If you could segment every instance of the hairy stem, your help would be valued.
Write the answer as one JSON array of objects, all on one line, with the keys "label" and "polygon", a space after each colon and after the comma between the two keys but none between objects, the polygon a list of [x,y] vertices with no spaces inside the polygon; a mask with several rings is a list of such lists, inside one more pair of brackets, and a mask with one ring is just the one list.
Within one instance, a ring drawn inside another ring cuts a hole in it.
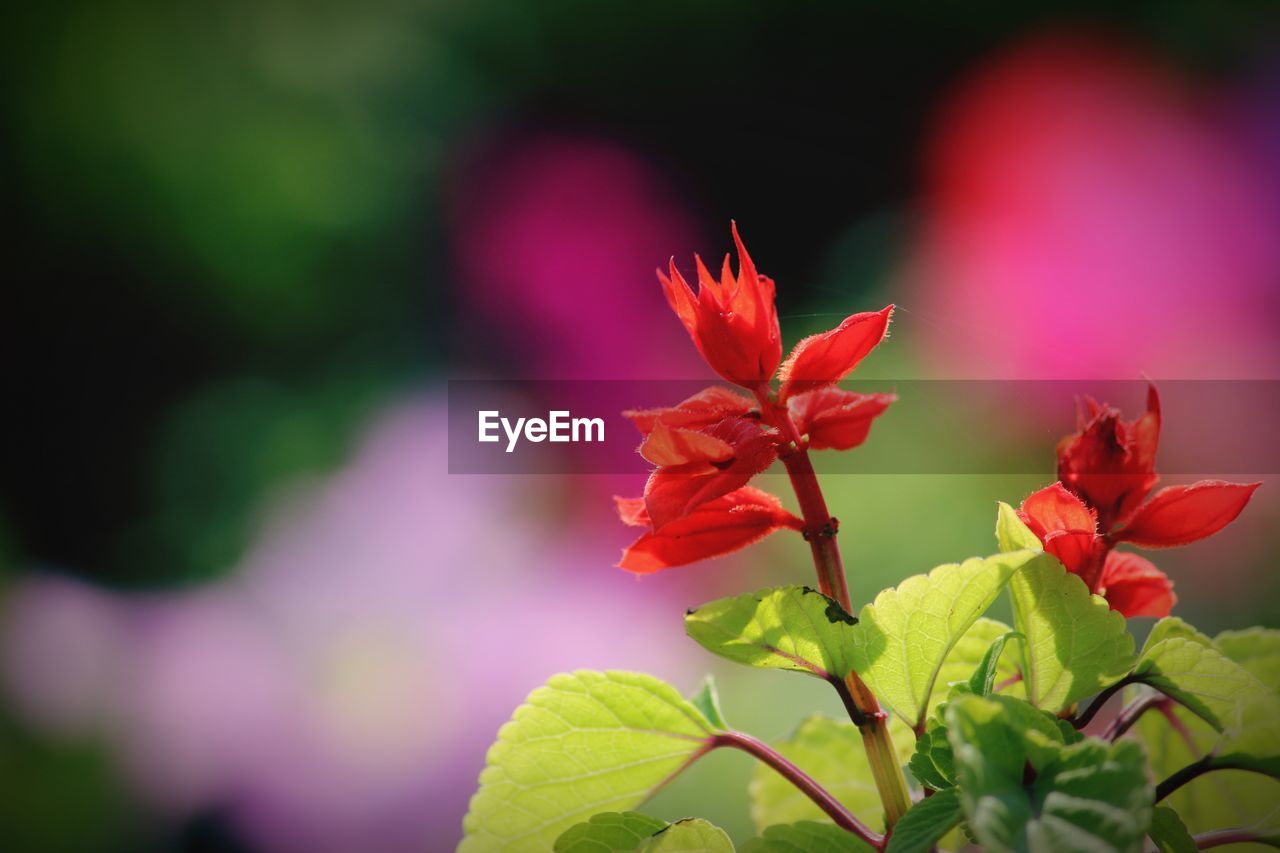
[{"label": "hairy stem", "polygon": [[885,846],[885,837],[875,832],[864,824],[828,792],[798,767],[767,745],[752,736],[743,733],[730,731],[716,734],[708,744],[708,749],[723,747],[738,749],[751,755],[773,769],[808,797],[840,827],[852,833],[879,851]]},{"label": "hairy stem", "polygon": [[[803,534],[810,546],[821,592],[836,601],[850,614],[854,613],[836,535],[839,522],[830,514],[808,452],[806,441],[799,433],[786,407],[772,399],[768,385],[762,384],[755,391],[765,421],[779,430],[789,443],[780,454],[796,495],[804,522]],[[849,711],[851,718],[862,734],[867,756],[885,812],[886,825],[890,830],[911,805],[906,781],[888,730],[887,719],[875,696],[855,672],[850,672],[845,681],[845,691],[837,688]]]}]

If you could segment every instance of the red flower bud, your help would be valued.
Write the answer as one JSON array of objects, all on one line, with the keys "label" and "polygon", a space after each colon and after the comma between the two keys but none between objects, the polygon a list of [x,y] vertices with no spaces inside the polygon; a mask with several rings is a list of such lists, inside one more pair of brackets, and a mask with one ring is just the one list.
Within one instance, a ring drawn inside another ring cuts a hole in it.
[{"label": "red flower bud", "polygon": [[1059,480],[1097,512],[1099,525],[1105,533],[1136,509],[1159,479],[1155,471],[1155,460],[1160,428],[1160,406],[1157,391],[1153,385],[1148,388],[1147,412],[1131,422],[1123,421],[1119,410],[1085,397],[1078,410],[1078,432],[1060,441],[1057,450]]},{"label": "red flower bud", "polygon": [[1136,617],[1162,618],[1169,615],[1177,599],[1173,591],[1173,583],[1166,575],[1149,561],[1134,553],[1112,551],[1107,556],[1097,594],[1103,595],[1112,609],[1117,611],[1127,618]]},{"label": "red flower bud", "polygon": [[697,296],[671,260],[668,276],[658,271],[668,302],[686,328],[703,357],[711,367],[725,379],[748,388],[754,388],[772,377],[781,358],[781,338],[775,303],[775,288],[772,280],[758,274],[741,240],[735,224],[731,227],[739,256],[739,270],[736,278],[732,273],[728,255],[724,259],[720,281],[716,280],[696,256],[699,288]]},{"label": "red flower bud", "polygon": [[712,386],[672,407],[624,411],[624,416],[630,419],[641,433],[647,436],[659,422],[672,427],[701,428],[710,426],[729,416],[745,416],[757,405],[755,401],[720,386]]},{"label": "red flower bud", "polygon": [[1081,577],[1092,592],[1096,591],[1108,546],[1097,533],[1096,517],[1092,510],[1057,482],[1025,498],[1018,512],[1019,517],[1043,543],[1045,551],[1060,560],[1068,571]]}]

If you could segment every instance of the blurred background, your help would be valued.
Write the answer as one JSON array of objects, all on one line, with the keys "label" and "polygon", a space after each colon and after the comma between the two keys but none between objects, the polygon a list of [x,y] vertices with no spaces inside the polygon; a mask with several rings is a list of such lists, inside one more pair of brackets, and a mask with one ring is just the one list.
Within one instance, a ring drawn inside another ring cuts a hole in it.
[{"label": "blurred background", "polygon": [[[524,695],[553,672],[582,667],[643,668],[687,690],[716,672],[729,721],[764,738],[782,737],[812,710],[839,711],[825,690],[789,675],[735,672],[682,637],[682,610],[713,597],[810,577],[805,546],[783,536],[736,556],[639,580],[611,567],[630,534],[613,518],[610,494],[640,492],[639,478],[448,476],[444,381],[450,378],[711,378],[663,301],[652,270],[671,256],[721,256],[735,217],[760,268],[775,278],[788,342],[890,301],[900,304],[891,339],[859,369],[861,378],[1071,379],[1232,379],[1280,379],[1280,34],[1271,4],[1172,2],[1042,4],[677,2],[246,2],[163,4],[106,1],[16,5],[3,13],[3,170],[8,268],[0,325],[6,430],[0,465],[0,847],[14,851],[420,851],[452,848],[488,742]],[[1005,453],[1044,460],[1042,476],[835,476],[828,480],[857,599],[936,564],[992,551],[995,500],[1016,501],[1053,478],[1053,445],[1072,422],[1036,420],[1034,400],[1016,401],[1020,430],[994,411],[990,436]],[[1156,556],[1182,597],[1177,612],[1207,630],[1280,623],[1275,559],[1280,483],[1268,482],[1238,522],[1212,541]],[[702,814],[747,839],[746,756],[712,754],[647,809],[665,818]],[[859,454],[911,440],[885,417]],[[1200,412],[1205,442],[1231,442],[1234,425]],[[1116,403],[1136,415],[1141,392]]]}]

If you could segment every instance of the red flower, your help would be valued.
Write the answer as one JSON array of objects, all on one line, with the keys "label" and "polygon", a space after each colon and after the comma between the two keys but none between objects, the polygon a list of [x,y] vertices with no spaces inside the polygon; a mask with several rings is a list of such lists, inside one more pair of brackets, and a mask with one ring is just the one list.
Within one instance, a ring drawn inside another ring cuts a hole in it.
[{"label": "red flower", "polygon": [[[649,573],[726,554],[747,546],[782,528],[801,529],[804,522],[782,508],[780,501],[772,495],[751,487],[744,487],[702,504],[685,516],[658,529],[646,532],[624,551],[619,566],[635,573]],[[650,527],[651,522],[642,499],[615,498],[620,518],[630,526]]]},{"label": "red flower", "polygon": [[1119,410],[1085,396],[1078,411],[1076,433],[1063,439],[1058,446],[1058,479],[1096,511],[1102,528],[1108,530],[1137,507],[1156,484],[1155,459],[1161,422],[1159,397],[1153,384],[1148,389],[1147,412],[1131,422],[1123,421]]},{"label": "red flower", "polygon": [[1060,482],[1034,493],[1024,501],[1018,514],[1052,554],[1087,583],[1091,591],[1104,596],[1113,609],[1129,616],[1167,616],[1176,600],[1170,581],[1156,566],[1138,555],[1113,551],[1114,545],[1124,541],[1143,548],[1173,547],[1187,544],[1217,533],[1239,515],[1260,483],[1240,484],[1204,480],[1189,486],[1167,487],[1146,500],[1158,480],[1154,464],[1161,422],[1159,398],[1155,386],[1149,386],[1146,413],[1132,422],[1122,421],[1119,411],[1086,397],[1079,414],[1078,432],[1061,440],[1057,449]]},{"label": "red flower", "polygon": [[699,257],[695,256],[699,285],[697,296],[675,266],[674,258],[670,263],[668,276],[658,271],[668,302],[686,328],[702,356],[712,368],[727,380],[751,389],[768,381],[777,368],[781,357],[781,337],[774,299],[775,287],[772,280],[758,274],[739,236],[735,223],[732,228],[739,259],[738,275],[733,277],[728,254],[725,258],[719,283],[709,272]]},{"label": "red flower", "polygon": [[779,372],[781,387],[776,397],[769,387],[782,355],[772,280],[758,274],[734,225],[733,233],[739,255],[739,273],[734,277],[727,256],[718,282],[696,257],[699,285],[697,295],[671,263],[670,276],[659,273],[667,298],[707,362],[724,378],[752,390],[754,400],[723,388],[709,388],[672,407],[625,412],[645,437],[638,452],[655,465],[641,499],[617,500],[624,522],[651,528],[625,552],[621,567],[643,573],[723,554],[744,546],[781,527],[803,528],[799,520],[781,509],[777,499],[746,484],[781,455],[809,449],[850,449],[864,442],[872,423],[896,398],[890,394],[861,395],[831,387],[850,372],[885,336],[893,308],[849,316],[836,329],[804,339],[796,346]]}]

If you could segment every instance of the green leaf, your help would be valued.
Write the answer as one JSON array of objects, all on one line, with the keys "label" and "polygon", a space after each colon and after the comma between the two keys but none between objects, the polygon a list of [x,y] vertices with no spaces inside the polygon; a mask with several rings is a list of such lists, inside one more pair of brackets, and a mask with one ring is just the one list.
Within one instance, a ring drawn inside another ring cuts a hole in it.
[{"label": "green leaf", "polygon": [[1026,549],[1037,551],[1043,550],[1042,544],[1038,537],[1021,521],[1013,507],[1006,503],[999,501],[996,534],[997,541],[1001,552],[1012,552]]},{"label": "green leaf", "polygon": [[908,764],[911,773],[920,784],[938,790],[950,788],[955,784],[955,772],[954,757],[947,739],[946,725],[936,718],[930,718],[928,725],[917,741],[915,751]]},{"label": "green leaf", "polygon": [[998,672],[998,663],[1008,640],[1013,639],[1026,640],[1023,635],[1015,631],[1009,631],[997,637],[991,644],[968,682],[969,689],[973,694],[981,696],[989,696],[993,691]]},{"label": "green leaf", "polygon": [[1248,671],[1213,648],[1206,638],[1188,636],[1179,630],[1145,649],[1134,671],[1135,679],[1159,690],[1193,711],[1217,730],[1222,731],[1235,719],[1240,700],[1252,692],[1274,696]]},{"label": "green leaf", "polygon": [[[860,732],[852,723],[814,715],[802,722],[791,737],[772,744],[777,751],[799,767],[865,823],[879,830],[883,829],[883,808],[867,759]],[[753,822],[759,831],[771,825],[808,821],[828,822],[829,818],[807,797],[769,767],[760,763],[755,768],[749,790]],[[899,721],[891,720],[890,736],[904,764],[914,748],[914,735]]]},{"label": "green leaf", "polygon": [[1174,810],[1166,806],[1158,806],[1154,809],[1151,825],[1148,833],[1159,853],[1196,853],[1198,847],[1182,820]]},{"label": "green leaf", "polygon": [[715,600],[686,614],[685,624],[688,635],[709,651],[733,661],[756,667],[797,671],[825,679],[841,679],[850,671],[846,653],[854,620],[837,602],[808,587],[787,586],[762,590],[757,593]]},{"label": "green leaf", "polygon": [[[1249,826],[1258,823],[1280,800],[1280,782],[1255,773],[1236,770],[1219,770],[1203,775],[1172,793],[1162,804],[1175,809],[1193,834],[1235,826]],[[1162,713],[1150,712],[1143,715],[1131,731],[1132,735],[1145,744],[1152,776],[1156,780],[1164,779],[1214,749],[1222,739],[1221,735],[1187,709],[1179,705],[1172,705],[1167,712],[1175,719],[1173,725]]]},{"label": "green leaf", "polygon": [[1210,648],[1214,646],[1213,641],[1180,618],[1171,616],[1160,619],[1152,628],[1147,637],[1139,654],[1139,658],[1146,656],[1149,650],[1159,643],[1168,639],[1179,638],[1188,640]]},{"label": "green leaf", "polygon": [[[970,679],[997,638],[1014,630],[1008,624],[982,616],[977,620],[952,649],[939,672],[938,683],[944,685],[965,683]],[[996,687],[1012,681],[1000,691],[1007,695],[1024,696],[1021,681],[1019,667],[1020,655],[1005,654],[996,661]],[[935,690],[930,701],[930,714],[935,713],[935,708],[946,699],[945,691]]]},{"label": "green leaf", "polygon": [[1225,655],[1249,671],[1271,690],[1280,692],[1280,630],[1255,627],[1250,629],[1221,632],[1214,640],[1214,645]]},{"label": "green leaf", "polygon": [[632,809],[683,768],[715,732],[711,722],[671,686],[650,676],[636,673],[581,671],[558,675],[534,691],[499,732],[464,821],[464,837],[460,852],[547,850],[562,832],[594,813]]},{"label": "green leaf", "polygon": [[741,853],[870,853],[875,849],[853,834],[830,823],[799,822],[792,824],[774,825],[763,829],[762,836],[745,843]]},{"label": "green leaf", "polygon": [[964,815],[958,793],[954,788],[939,792],[914,804],[896,825],[885,853],[924,853],[929,850],[953,828],[963,820]]},{"label": "green leaf", "polygon": [[1090,594],[1081,578],[1067,572],[1057,560],[1047,556],[1029,564],[1012,578],[1009,585],[1015,618],[1015,628],[1027,638],[1023,643],[1023,673],[1027,698],[1036,706],[1055,713],[1081,698],[1096,692],[1126,674],[1132,664],[1134,644],[1122,615],[1111,610],[1103,598]]},{"label": "green leaf", "polygon": [[[1023,734],[1023,749],[1032,765],[1038,768],[1057,754],[1056,747],[1078,743],[1084,737],[1069,723],[1049,713],[1035,708],[1023,700],[994,693],[988,698],[1000,707],[1003,720]],[[952,787],[956,781],[956,767],[946,725],[936,717],[930,719],[928,727],[917,742],[909,767],[920,783],[940,790]],[[947,704],[939,707],[939,714],[945,718]]]},{"label": "green leaf", "polygon": [[653,834],[667,827],[667,822],[636,812],[610,813],[595,814],[586,822],[577,824],[567,830],[554,842],[554,853],[631,853],[636,850]]},{"label": "green leaf", "polygon": [[1280,697],[1264,689],[1260,691],[1247,693],[1240,698],[1235,714],[1214,752],[1212,763],[1219,767],[1248,770],[1280,780]]},{"label": "green leaf", "polygon": [[638,848],[639,853],[734,853],[734,847],[728,835],[724,830],[705,820],[699,819],[686,819],[673,823],[659,831]]},{"label": "green leaf", "polygon": [[723,730],[730,728],[724,718],[720,705],[718,693],[713,676],[707,674],[697,693],[690,697],[690,701],[707,719],[713,727]]},{"label": "green leaf", "polygon": [[948,703],[946,717],[949,739],[956,756],[959,796],[970,828],[984,849],[994,851],[1063,850],[1096,850],[1139,851],[1151,817],[1153,790],[1146,777],[1144,753],[1139,745],[1126,741],[1112,745],[1092,738],[1069,744],[1058,743],[1038,728],[1026,730],[1008,716],[1009,702],[969,695]]},{"label": "green leaf", "polygon": [[883,704],[914,728],[924,719],[938,674],[949,652],[1019,570],[1050,558],[1028,550],[940,566],[926,575],[911,576],[895,588],[882,591],[871,604],[864,606],[851,633],[850,663]]}]

